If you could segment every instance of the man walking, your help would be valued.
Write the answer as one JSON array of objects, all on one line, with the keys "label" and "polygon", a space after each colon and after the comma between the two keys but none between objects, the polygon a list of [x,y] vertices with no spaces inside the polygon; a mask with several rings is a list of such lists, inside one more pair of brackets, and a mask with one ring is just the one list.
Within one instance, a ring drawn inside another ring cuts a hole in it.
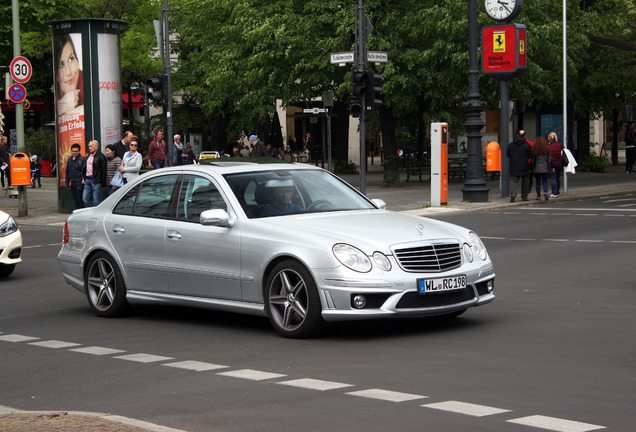
[{"label": "man walking", "polygon": [[71,194],[77,208],[84,208],[83,193],[84,184],[83,183],[82,173],[86,159],[80,154],[81,147],[77,142],[71,145],[71,156],[67,159],[66,164],[65,180],[66,186],[70,188]]},{"label": "man walking", "polygon": [[[14,189],[11,187],[10,170],[10,161],[11,155],[10,146],[8,142],[8,137],[4,136],[0,139],[0,178],[3,190],[10,189]],[[7,180],[6,187],[5,184],[5,176]]]},{"label": "man walking", "polygon": [[121,158],[123,161],[123,157],[126,152],[129,151],[129,145],[131,140],[134,134],[130,131],[126,131],[121,141],[115,144],[114,143],[116,156]]},{"label": "man walking", "polygon": [[83,200],[85,207],[90,207],[99,205],[101,201],[101,189],[105,189],[107,185],[107,160],[105,155],[99,151],[99,144],[97,140],[91,140],[88,145],[90,154],[87,158],[82,171],[83,185],[84,183],[83,194]]},{"label": "man walking", "polygon": [[150,143],[148,153],[148,157],[151,168],[157,169],[165,167],[166,162],[167,158],[167,153],[166,142],[162,139],[164,134],[160,131],[158,131],[155,136],[155,139]]},{"label": "man walking", "polygon": [[530,161],[533,157],[532,147],[526,142],[525,130],[519,130],[516,135],[516,139],[512,143],[508,145],[507,152],[507,156],[509,160],[510,188],[511,195],[510,202],[515,202],[516,196],[521,192],[522,201],[528,201],[528,194],[530,190],[530,169],[531,171]]}]

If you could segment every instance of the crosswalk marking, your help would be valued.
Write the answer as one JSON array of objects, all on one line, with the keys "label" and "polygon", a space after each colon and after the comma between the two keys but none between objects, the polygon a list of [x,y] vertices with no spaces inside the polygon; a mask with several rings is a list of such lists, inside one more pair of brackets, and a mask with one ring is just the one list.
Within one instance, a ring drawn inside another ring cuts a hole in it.
[{"label": "crosswalk marking", "polygon": [[46,340],[48,341],[32,342],[28,344],[38,346],[56,349],[66,348],[81,345],[77,343],[67,342],[56,340]]},{"label": "crosswalk marking", "polygon": [[15,334],[10,334],[6,335],[0,336],[0,341],[13,342],[21,342],[40,339],[39,338]]},{"label": "crosswalk marking", "polygon": [[71,351],[88,354],[101,356],[102,355],[108,355],[126,352],[124,350],[114,349],[104,347],[94,346],[90,346],[88,347],[82,347],[69,350]]},{"label": "crosswalk marking", "polygon": [[397,392],[388,390],[377,389],[373,389],[363,390],[346,393],[350,395],[374,399],[376,399],[394,402],[401,402],[419,399],[427,398],[427,396],[418,395],[406,393]]},{"label": "crosswalk marking", "polygon": [[454,401],[448,401],[422,405],[420,406],[424,407],[447,411],[468,415],[472,416],[481,417],[498,414],[511,411],[510,410],[469,403]]},{"label": "crosswalk marking", "polygon": [[591,424],[545,416],[535,415],[516,419],[507,420],[508,422],[523,425],[559,432],[585,432],[603,429],[606,427]]},{"label": "crosswalk marking", "polygon": [[261,371],[249,369],[241,369],[243,370],[238,370],[223,372],[218,373],[218,375],[226,376],[256,381],[259,381],[277,378],[285,377],[286,375],[282,374],[272,373]]},{"label": "crosswalk marking", "polygon": [[348,387],[352,387],[354,385],[343,383],[328,381],[306,378],[294,380],[279,382],[277,384],[290,386],[314,390],[323,391],[336,389]]},{"label": "crosswalk marking", "polygon": [[114,357],[115,358],[130,361],[144,363],[148,363],[164,361],[173,359],[172,357],[168,357],[149,354],[141,353],[136,354],[131,354]]},{"label": "crosswalk marking", "polygon": [[189,360],[191,361],[185,361],[170,363],[163,364],[163,366],[198,371],[204,371],[220,369],[230,367],[227,366],[210,363],[195,361]]}]

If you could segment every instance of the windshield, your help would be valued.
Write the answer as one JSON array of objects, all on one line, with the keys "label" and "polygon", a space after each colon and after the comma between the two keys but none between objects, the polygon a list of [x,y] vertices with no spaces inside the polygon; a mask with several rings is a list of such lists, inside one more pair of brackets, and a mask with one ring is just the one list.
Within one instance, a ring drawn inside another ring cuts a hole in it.
[{"label": "windshield", "polygon": [[256,172],[232,174],[224,176],[248,217],[255,218],[328,211],[375,209],[373,204],[355,190],[336,177],[325,171],[307,170],[277,170]]}]

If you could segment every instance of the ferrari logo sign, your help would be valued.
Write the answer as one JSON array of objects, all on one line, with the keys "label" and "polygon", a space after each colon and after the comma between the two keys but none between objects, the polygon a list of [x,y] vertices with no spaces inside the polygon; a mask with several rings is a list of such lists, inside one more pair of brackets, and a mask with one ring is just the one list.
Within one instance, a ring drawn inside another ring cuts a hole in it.
[{"label": "ferrari logo sign", "polygon": [[498,53],[505,53],[506,51],[506,32],[504,31],[493,31],[493,52]]}]

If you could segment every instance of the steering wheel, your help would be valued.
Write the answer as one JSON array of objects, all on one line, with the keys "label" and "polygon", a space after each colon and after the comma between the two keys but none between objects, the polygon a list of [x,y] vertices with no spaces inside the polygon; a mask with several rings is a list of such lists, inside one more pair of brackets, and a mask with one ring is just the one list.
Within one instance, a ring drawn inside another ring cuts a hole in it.
[{"label": "steering wheel", "polygon": [[327,208],[333,205],[329,200],[324,199],[320,199],[320,200],[315,201],[312,203],[307,207],[307,211],[318,210],[323,206],[327,207]]}]

